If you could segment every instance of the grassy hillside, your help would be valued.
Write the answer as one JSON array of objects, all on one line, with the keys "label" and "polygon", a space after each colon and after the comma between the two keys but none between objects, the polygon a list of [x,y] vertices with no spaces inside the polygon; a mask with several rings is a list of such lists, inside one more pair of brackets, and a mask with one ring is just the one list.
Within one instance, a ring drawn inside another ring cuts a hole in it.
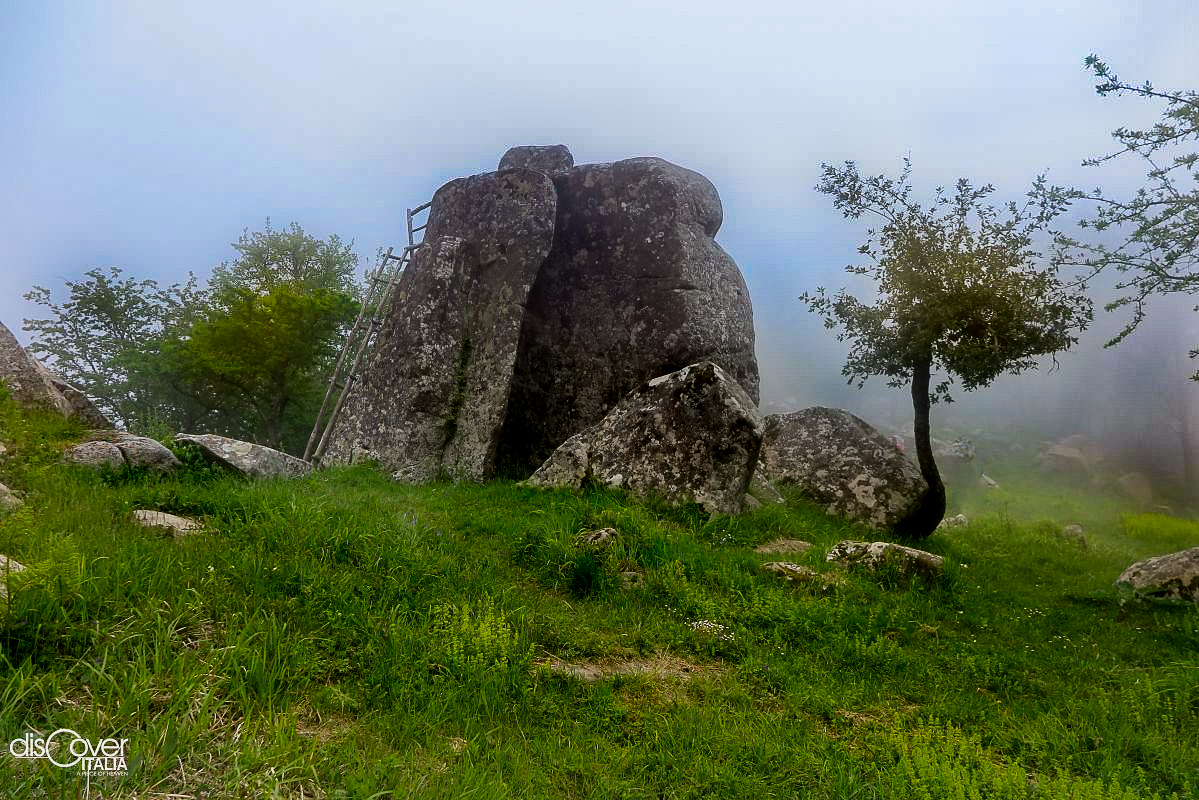
[{"label": "grassy hillside", "polygon": [[[0,742],[66,727],[88,738],[128,738],[128,775],[85,780],[74,770],[0,754],[0,797],[561,798],[1197,798],[1199,786],[1199,610],[1124,603],[1111,583],[1131,560],[1199,544],[1199,524],[1158,515],[1126,515],[1107,498],[1060,495],[1032,483],[968,500],[976,519],[923,545],[948,560],[944,579],[912,584],[857,575],[797,587],[763,572],[760,563],[784,558],[827,572],[822,553],[837,540],[866,535],[799,502],[727,520],[641,503],[610,493],[539,492],[512,485],[399,487],[366,468],[331,470],[297,482],[248,483],[195,466],[176,479],[130,474],[94,475],[57,464],[61,442],[81,434],[64,423],[18,415],[9,405],[0,413],[1,481],[28,494],[24,508],[0,515],[0,551],[29,566],[0,604]],[[137,507],[200,518],[208,530],[175,541],[131,522]],[[783,535],[816,545],[802,556],[758,556],[752,547]],[[574,544],[577,533],[602,526],[618,530],[616,542],[597,552]],[[1079,520],[1088,526],[1088,547],[1057,538],[1059,525]],[[1017,475],[995,475],[1008,488],[1021,485]]]}]

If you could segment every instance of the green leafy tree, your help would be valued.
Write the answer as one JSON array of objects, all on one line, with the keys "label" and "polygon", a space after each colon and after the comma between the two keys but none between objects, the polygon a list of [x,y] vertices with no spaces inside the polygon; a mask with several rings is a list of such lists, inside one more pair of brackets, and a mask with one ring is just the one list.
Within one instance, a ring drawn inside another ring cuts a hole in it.
[{"label": "green leafy tree", "polygon": [[359,261],[351,246],[334,235],[324,242],[308,235],[295,222],[284,231],[272,230],[268,219],[265,231],[244,233],[235,247],[240,257],[215,268],[210,285],[210,303],[169,355],[173,368],[192,387],[193,398],[206,398],[211,412],[210,428],[278,448],[301,451],[341,335],[358,310],[355,274]]},{"label": "green leafy tree", "polygon": [[[899,534],[917,539],[931,534],[945,514],[945,489],[933,456],[930,431],[930,405],[940,400],[951,402],[950,386],[956,378],[967,391],[987,386],[1002,372],[1018,373],[1037,366],[1037,357],[1068,349],[1091,321],[1090,299],[1058,281],[1054,265],[1040,267],[1033,241],[1066,206],[1062,200],[1038,194],[1036,185],[1023,207],[1011,202],[1001,211],[985,203],[994,186],[975,187],[963,177],[952,193],[938,187],[933,202],[926,206],[912,199],[911,162],[906,159],[900,177],[862,177],[852,161],[840,167],[823,163],[817,191],[832,197],[834,207],[851,220],[869,215],[882,221],[858,250],[870,263],[846,268],[849,273],[873,278],[878,298],[868,304],[842,290],[830,295],[823,287],[800,298],[851,346],[843,373],[860,386],[871,376],[885,376],[894,387],[910,386],[918,464],[929,488],[920,506],[896,528]],[[933,387],[933,372],[945,372],[945,379]]]},{"label": "green leafy tree", "polygon": [[159,421],[184,419],[202,412],[185,394],[178,391],[162,357],[163,349],[189,326],[207,301],[192,275],[186,283],[161,287],[154,281],[132,279],[115,266],[86,272],[83,280],[66,282],[68,299],[60,305],[53,302],[50,290],[36,285],[24,298],[47,308],[48,317],[24,320],[24,329],[34,335],[30,349],[62,377],[91,396],[110,417],[134,428],[145,427]]},{"label": "green leafy tree", "polygon": [[1084,160],[1084,165],[1097,166],[1116,159],[1139,158],[1147,169],[1144,185],[1128,197],[1112,197],[1099,188],[1091,190],[1041,186],[1039,190],[1053,201],[1079,201],[1092,205],[1094,214],[1078,223],[1090,235],[1085,238],[1058,235],[1055,251],[1056,263],[1085,268],[1089,277],[1111,268],[1123,274],[1116,288],[1123,294],[1107,305],[1107,309],[1131,308],[1129,321],[1107,346],[1117,344],[1133,332],[1146,317],[1146,302],[1156,295],[1173,293],[1194,294],[1199,292],[1199,153],[1193,149],[1199,141],[1199,93],[1191,90],[1158,90],[1149,82],[1137,85],[1121,80],[1098,55],[1090,54],[1083,63],[1100,81],[1095,88],[1100,96],[1132,95],[1165,104],[1159,121],[1147,130],[1119,128],[1111,133],[1119,148],[1106,156]]}]

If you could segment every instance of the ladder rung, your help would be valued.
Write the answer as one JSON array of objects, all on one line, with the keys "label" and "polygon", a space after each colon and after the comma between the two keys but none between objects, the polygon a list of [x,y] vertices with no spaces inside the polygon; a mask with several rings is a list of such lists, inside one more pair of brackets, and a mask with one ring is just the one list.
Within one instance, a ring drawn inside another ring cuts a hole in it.
[{"label": "ladder rung", "polygon": [[409,216],[414,215],[428,208],[432,205],[432,201],[430,201],[408,211]]},{"label": "ladder rung", "polygon": [[427,224],[412,229],[412,233],[418,232],[427,228],[429,223],[425,223]]}]

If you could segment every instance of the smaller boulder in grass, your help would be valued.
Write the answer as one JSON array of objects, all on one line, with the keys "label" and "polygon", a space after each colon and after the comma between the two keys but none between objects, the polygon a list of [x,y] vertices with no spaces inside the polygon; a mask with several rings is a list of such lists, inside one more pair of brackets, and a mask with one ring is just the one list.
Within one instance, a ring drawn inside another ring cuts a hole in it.
[{"label": "smaller boulder in grass", "polygon": [[0,482],[0,509],[14,509],[19,507],[23,504],[20,498],[13,491]]},{"label": "smaller boulder in grass", "polygon": [[865,542],[845,540],[833,546],[826,555],[826,561],[845,568],[861,568],[873,573],[889,568],[896,569],[902,577],[909,578],[919,576],[931,578],[941,576],[944,570],[944,559],[940,556],[913,548],[886,542]]},{"label": "smaller boulder in grass", "polygon": [[1199,603],[1199,546],[1189,549],[1136,562],[1128,567],[1119,577],[1116,582],[1117,587],[1133,591],[1137,596],[1145,598]]},{"label": "smaller boulder in grass", "polygon": [[279,477],[290,478],[301,477],[313,471],[312,465],[298,458],[264,446],[210,434],[177,434],[175,442],[195,445],[209,459],[246,477],[255,478],[270,478]]},{"label": "smaller boulder in grass", "polygon": [[594,530],[585,531],[577,535],[575,539],[576,546],[594,549],[602,549],[614,542],[619,533],[614,528],[603,528]]},{"label": "smaller boulder in grass", "polygon": [[135,510],[132,515],[137,522],[145,527],[150,527],[166,529],[176,536],[201,530],[203,526],[195,520],[159,511],[149,510]]},{"label": "smaller boulder in grass", "polygon": [[8,594],[8,581],[9,575],[21,572],[25,570],[24,566],[16,561],[4,555],[0,554],[0,598],[7,598]]},{"label": "smaller boulder in grass", "polygon": [[125,457],[120,449],[113,443],[105,441],[88,441],[69,447],[64,453],[64,462],[96,470],[104,468],[117,469],[126,465]]}]

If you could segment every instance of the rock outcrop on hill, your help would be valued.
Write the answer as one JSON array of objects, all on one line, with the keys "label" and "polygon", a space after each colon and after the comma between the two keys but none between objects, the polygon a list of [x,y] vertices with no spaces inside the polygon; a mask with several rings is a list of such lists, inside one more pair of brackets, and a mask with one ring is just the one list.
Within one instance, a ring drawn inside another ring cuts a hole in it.
[{"label": "rock outcrop on hill", "polygon": [[312,471],[312,466],[304,461],[282,452],[260,445],[210,434],[177,434],[174,438],[176,443],[193,445],[199,448],[202,454],[211,461],[250,478],[290,478],[301,477]]},{"label": "rock outcrop on hill", "polygon": [[706,359],[717,363],[756,403],[758,387],[751,308],[747,288],[735,264],[713,239],[723,217],[717,191],[703,176],[654,157],[575,167],[568,149],[558,146],[512,148],[501,161],[499,171],[449,182],[434,195],[425,238],[400,280],[375,347],[332,430],[326,463],[374,460],[404,479],[423,480],[439,475],[480,481],[500,472],[526,476],[567,439],[599,421],[631,391],[651,379]]},{"label": "rock outcrop on hill", "polygon": [[40,408],[59,412],[66,417],[76,419],[92,428],[113,428],[112,423],[102,414],[91,400],[80,391],[51,373],[27,351],[20,345],[15,336],[6,326],[0,323],[0,377],[17,403],[24,407]]},{"label": "rock outcrop on hill", "polygon": [[794,485],[830,513],[876,528],[902,531],[905,519],[916,510],[928,488],[917,467],[888,439],[863,420],[844,410],[815,407],[787,414],[767,416],[760,461],[765,478],[777,483]]},{"label": "rock outcrop on hill", "polygon": [[656,494],[675,504],[695,502],[710,513],[736,514],[744,510],[745,495],[757,461],[763,427],[755,405],[742,388],[713,362],[703,362],[652,380],[629,395],[598,423],[565,441],[526,483],[533,486],[579,488],[591,482],[627,490],[641,496]]}]

